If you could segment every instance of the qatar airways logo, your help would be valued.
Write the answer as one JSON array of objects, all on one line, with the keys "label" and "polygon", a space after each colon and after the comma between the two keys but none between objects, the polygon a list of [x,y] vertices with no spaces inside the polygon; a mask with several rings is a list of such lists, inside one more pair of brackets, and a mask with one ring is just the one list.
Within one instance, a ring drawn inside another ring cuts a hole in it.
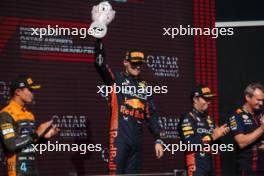
[{"label": "qatar airways logo", "polygon": [[180,75],[180,68],[178,63],[179,61],[178,57],[174,56],[163,56],[157,55],[159,56],[153,55],[147,55],[146,59],[147,65],[150,69],[151,68],[154,73],[154,75],[162,77],[174,77],[178,78]]},{"label": "qatar airways logo", "polygon": [[163,132],[161,136],[163,140],[164,139],[177,139],[179,138],[179,134],[177,129],[179,122],[180,118],[175,116],[169,116],[171,117],[166,116],[162,116],[158,118],[159,125],[161,128]]},{"label": "qatar airways logo", "polygon": [[87,128],[87,123],[86,116],[84,115],[58,115],[54,114],[52,117],[53,121],[54,119],[54,124],[56,124],[60,129],[60,137],[67,138],[72,138],[76,137],[80,138],[84,138],[86,139],[88,135]]}]

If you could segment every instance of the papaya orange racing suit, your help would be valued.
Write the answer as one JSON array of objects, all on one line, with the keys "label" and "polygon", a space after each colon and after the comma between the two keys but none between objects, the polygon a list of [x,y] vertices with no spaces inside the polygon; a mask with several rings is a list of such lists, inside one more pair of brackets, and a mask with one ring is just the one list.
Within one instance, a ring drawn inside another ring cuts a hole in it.
[{"label": "papaya orange racing suit", "polygon": [[15,101],[11,100],[9,104],[1,111],[0,116],[0,127],[1,145],[3,149],[4,153],[6,157],[6,163],[7,169],[6,174],[9,176],[34,176],[38,175],[36,167],[36,158],[35,154],[32,149],[33,149],[32,145],[38,137],[35,132],[35,120],[34,115],[25,108],[16,103]]}]

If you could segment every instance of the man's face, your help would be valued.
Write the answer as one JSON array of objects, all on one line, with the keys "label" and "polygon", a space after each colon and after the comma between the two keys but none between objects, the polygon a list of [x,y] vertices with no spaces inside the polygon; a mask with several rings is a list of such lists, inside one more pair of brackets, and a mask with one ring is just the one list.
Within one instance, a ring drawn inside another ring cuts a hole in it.
[{"label": "man's face", "polygon": [[126,69],[126,72],[131,75],[136,77],[140,75],[143,63],[141,62],[132,63],[125,60],[124,61],[124,65]]},{"label": "man's face", "polygon": [[33,92],[31,92],[33,91],[27,88],[20,88],[22,89],[17,89],[16,92],[16,96],[18,96],[23,102],[28,103],[32,103],[34,96]]},{"label": "man's face", "polygon": [[209,105],[211,101],[211,99],[209,99],[201,97],[194,97],[194,100],[193,98],[195,106],[197,107],[199,111],[204,112],[207,110]]},{"label": "man's face", "polygon": [[251,96],[246,95],[246,100],[249,105],[253,110],[257,110],[261,109],[261,108],[263,105],[264,97],[264,93],[259,89],[255,89],[254,94],[253,92],[253,96],[249,97]]}]

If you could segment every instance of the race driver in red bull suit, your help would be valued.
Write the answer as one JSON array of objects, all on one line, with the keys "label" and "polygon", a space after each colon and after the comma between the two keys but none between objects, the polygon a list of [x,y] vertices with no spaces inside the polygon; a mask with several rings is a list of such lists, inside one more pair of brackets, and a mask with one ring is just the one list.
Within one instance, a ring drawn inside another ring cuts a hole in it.
[{"label": "race driver in red bull suit", "polygon": [[[208,145],[212,146],[218,139],[225,135],[230,131],[229,127],[225,124],[219,127],[216,127],[213,119],[207,113],[209,105],[215,95],[211,91],[209,87],[202,85],[200,85],[193,90],[191,94],[192,109],[181,118],[179,124],[179,132],[181,139],[185,144],[200,145],[204,146]],[[215,175],[213,165],[212,152],[197,149],[193,150],[185,151],[185,159],[187,171],[188,176],[211,176]]]},{"label": "race driver in red bull suit", "polygon": [[[151,132],[155,138],[155,148],[156,156],[159,160],[163,155],[163,143],[160,136],[160,132],[161,132],[152,98],[151,96],[147,96],[146,92],[139,93],[138,91],[124,91],[117,93],[112,91],[111,96],[111,117],[109,149],[109,160],[108,167],[110,175],[121,174],[132,174],[139,173],[139,170],[142,163],[142,152],[143,122],[146,122]],[[107,86],[117,86],[121,87],[128,86],[134,86],[137,90],[141,87],[147,86],[146,82],[141,80],[140,75],[143,63],[145,62],[143,53],[139,51],[128,51],[123,62],[125,68],[125,72],[113,72],[110,67],[106,64],[105,57],[104,46],[101,39],[96,39],[95,48],[95,54],[96,58],[95,67],[98,72]]]}]

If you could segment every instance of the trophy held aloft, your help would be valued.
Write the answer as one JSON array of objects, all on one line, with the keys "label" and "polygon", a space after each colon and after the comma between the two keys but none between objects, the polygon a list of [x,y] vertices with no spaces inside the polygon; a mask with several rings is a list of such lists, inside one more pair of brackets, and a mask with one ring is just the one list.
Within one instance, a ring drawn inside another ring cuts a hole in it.
[{"label": "trophy held aloft", "polygon": [[112,8],[111,4],[109,2],[105,1],[104,1],[95,6],[93,6],[93,8],[91,12],[92,14],[92,19],[93,21],[90,27],[94,32],[92,36],[93,36],[96,38],[102,38],[106,35],[107,31],[107,27],[114,18],[115,16],[115,12]]}]

